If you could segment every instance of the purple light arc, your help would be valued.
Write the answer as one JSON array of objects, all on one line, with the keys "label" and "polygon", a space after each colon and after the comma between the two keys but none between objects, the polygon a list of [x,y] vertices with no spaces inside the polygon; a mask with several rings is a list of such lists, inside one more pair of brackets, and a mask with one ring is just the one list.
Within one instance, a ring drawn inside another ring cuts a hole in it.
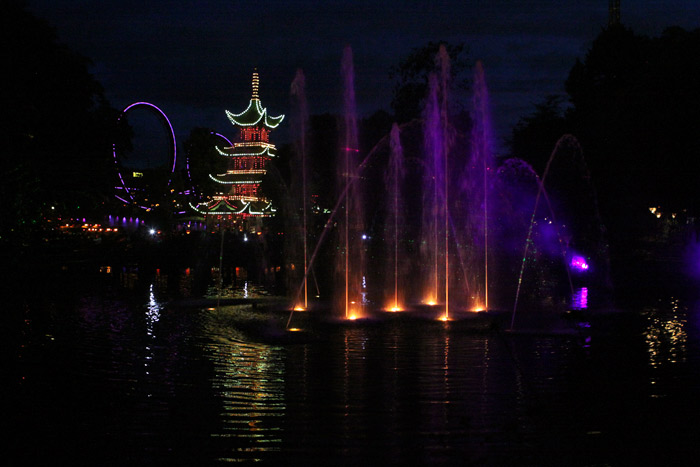
[{"label": "purple light arc", "polygon": [[[171,175],[174,173],[177,161],[177,148],[176,139],[173,127],[167,116],[160,108],[153,104],[148,102],[141,101],[139,102],[134,102],[123,109],[117,120],[119,122],[130,109],[137,106],[146,106],[156,111],[162,119],[168,126],[171,135],[172,143],[172,160]],[[119,167],[119,161],[117,155],[116,143],[112,143],[113,157],[121,184],[131,200],[134,201],[134,196],[126,185]],[[166,187],[169,187],[173,177],[169,177]]]},{"label": "purple light arc", "polygon": [[212,132],[212,134],[221,138],[227,142],[229,146],[233,146],[233,143],[225,136],[221,134],[216,132]]},{"label": "purple light arc", "polygon": [[[190,155],[188,151],[186,151],[186,172],[189,179],[190,184],[192,193],[194,194],[198,191],[195,188],[194,183],[192,179],[190,165]],[[216,136],[222,139],[228,143],[229,147],[233,147],[233,143],[225,136],[217,132],[211,132],[211,135]]]}]

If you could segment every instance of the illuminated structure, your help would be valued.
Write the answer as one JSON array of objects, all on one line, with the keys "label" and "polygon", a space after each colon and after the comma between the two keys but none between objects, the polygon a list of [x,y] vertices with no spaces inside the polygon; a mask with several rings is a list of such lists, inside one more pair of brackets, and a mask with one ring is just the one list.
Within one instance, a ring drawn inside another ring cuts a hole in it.
[{"label": "illuminated structure", "polygon": [[260,186],[270,160],[276,156],[276,148],[269,140],[270,133],[282,122],[284,115],[272,117],[262,105],[258,93],[259,82],[258,73],[254,71],[252,79],[252,96],[248,106],[243,112],[236,114],[226,111],[229,121],[236,127],[240,127],[240,135],[238,141],[227,147],[216,149],[221,156],[228,158],[228,168],[225,173],[208,175],[221,187],[219,192],[211,197],[209,201],[190,206],[196,211],[215,221],[242,220],[274,216],[275,209],[263,193]]},{"label": "illuminated structure", "polygon": [[609,0],[609,21],[608,26],[614,26],[620,24],[620,0]]},{"label": "illuminated structure", "polygon": [[143,108],[153,113],[168,131],[170,146],[170,159],[168,163],[146,169],[133,170],[127,169],[122,163],[119,156],[121,152],[115,141],[112,145],[112,153],[118,177],[119,183],[115,188],[116,192],[115,197],[126,206],[134,206],[149,212],[160,206],[168,194],[177,163],[177,144],[173,127],[166,114],[157,106],[148,102],[134,102],[126,107],[119,116],[117,120],[119,124],[133,108]]}]

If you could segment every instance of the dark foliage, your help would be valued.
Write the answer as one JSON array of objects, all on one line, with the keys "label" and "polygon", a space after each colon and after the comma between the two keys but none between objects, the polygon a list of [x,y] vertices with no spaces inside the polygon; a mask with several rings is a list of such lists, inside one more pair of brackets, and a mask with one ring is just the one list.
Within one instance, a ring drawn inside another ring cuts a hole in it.
[{"label": "dark foliage", "polygon": [[684,213],[690,218],[698,215],[697,200],[700,196],[700,133],[696,132],[700,124],[700,63],[700,30],[688,31],[675,27],[667,29],[661,36],[652,38],[637,34],[620,25],[613,25],[601,32],[584,58],[572,67],[565,86],[571,106],[564,112],[559,99],[550,99],[538,106],[532,115],[521,120],[514,130],[511,145],[513,155],[527,160],[541,171],[558,137],[565,132],[573,133],[580,141],[598,193],[604,220],[620,243],[647,234],[649,207],[660,206],[664,212]]},{"label": "dark foliage", "polygon": [[83,216],[99,210],[105,199],[104,191],[109,185],[109,177],[113,174],[109,154],[117,113],[105,100],[101,86],[88,71],[90,61],[60,44],[53,29],[27,12],[21,3],[12,1],[4,5],[1,23],[3,29],[2,44],[7,65],[2,86],[2,100],[7,110],[0,129],[2,140],[0,159],[0,195],[3,200],[0,216],[2,239],[20,238],[39,228],[40,220],[53,212],[70,212]]},{"label": "dark foliage", "polygon": [[419,118],[421,114],[424,100],[427,95],[429,75],[435,71],[435,62],[440,46],[444,45],[450,58],[450,69],[452,76],[452,80],[458,89],[465,90],[469,87],[469,80],[463,75],[471,68],[471,63],[468,58],[468,49],[463,43],[451,44],[441,41],[431,42],[422,47],[416,48],[406,57],[390,69],[390,78],[394,83],[394,89],[391,104],[397,123],[405,123],[415,118]]}]

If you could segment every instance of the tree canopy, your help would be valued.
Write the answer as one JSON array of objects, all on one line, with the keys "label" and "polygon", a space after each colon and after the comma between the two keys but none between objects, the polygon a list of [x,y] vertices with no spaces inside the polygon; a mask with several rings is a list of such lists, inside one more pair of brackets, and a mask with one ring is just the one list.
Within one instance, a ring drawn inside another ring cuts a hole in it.
[{"label": "tree canopy", "polygon": [[700,134],[697,130],[700,125],[700,72],[700,30],[689,31],[676,27],[666,29],[659,38],[639,35],[621,25],[613,25],[603,30],[594,41],[584,58],[573,64],[566,83],[569,107],[564,109],[562,99],[552,98],[537,107],[533,114],[522,119],[513,130],[511,148],[513,155],[523,158],[541,168],[558,137],[565,132],[573,133],[580,141],[609,224],[629,222],[633,213],[648,212],[648,207],[661,206],[665,210],[698,214],[697,200],[700,196]]},{"label": "tree canopy", "polygon": [[1,23],[3,28],[2,45],[8,65],[2,90],[2,98],[8,111],[0,131],[3,143],[0,151],[0,189],[3,200],[1,217],[3,236],[35,225],[47,209],[65,205],[86,210],[100,203],[100,192],[107,186],[106,179],[110,173],[110,159],[104,155],[110,152],[111,133],[118,113],[107,104],[101,86],[88,71],[90,61],[59,43],[54,30],[48,24],[28,13],[20,2],[11,1],[4,7]]},{"label": "tree canopy", "polygon": [[463,75],[471,68],[471,63],[468,58],[468,49],[463,43],[453,44],[440,41],[435,42],[431,41],[419,48],[415,48],[403,59],[390,69],[389,77],[394,83],[394,88],[391,106],[398,123],[404,123],[420,117],[424,100],[428,92],[428,83],[430,74],[435,71],[435,62],[440,46],[444,45],[450,58],[450,69],[453,83],[460,89],[467,89],[470,81]]}]

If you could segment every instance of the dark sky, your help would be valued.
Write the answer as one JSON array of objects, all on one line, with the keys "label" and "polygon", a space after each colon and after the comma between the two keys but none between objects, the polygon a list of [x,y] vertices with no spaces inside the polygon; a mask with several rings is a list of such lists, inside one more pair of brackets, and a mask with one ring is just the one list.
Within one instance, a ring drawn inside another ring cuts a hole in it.
[{"label": "dark sky", "polygon": [[[481,0],[431,1],[395,0],[345,1],[323,0],[308,1],[138,0],[29,0],[30,10],[56,28],[61,42],[94,61],[93,73],[104,86],[110,103],[120,109],[135,101],[148,101],[162,108],[170,118],[181,141],[194,126],[206,126],[233,137],[223,110],[243,111],[250,97],[250,77],[254,66],[260,71],[261,100],[273,115],[289,112],[289,88],[298,67],[305,72],[310,113],[335,112],[341,108],[340,61],[344,45],[353,48],[357,99],[361,115],[382,108],[389,110],[391,83],[388,78],[388,69],[415,48],[437,40],[467,44],[472,58],[483,61],[491,100],[491,110],[498,137],[507,136],[514,123],[546,95],[564,93],[563,83],[576,58],[584,56],[592,41],[608,21],[608,0]],[[689,29],[700,27],[700,2],[696,0],[622,0],[622,23],[639,33],[657,35],[667,26],[676,25]]]}]

